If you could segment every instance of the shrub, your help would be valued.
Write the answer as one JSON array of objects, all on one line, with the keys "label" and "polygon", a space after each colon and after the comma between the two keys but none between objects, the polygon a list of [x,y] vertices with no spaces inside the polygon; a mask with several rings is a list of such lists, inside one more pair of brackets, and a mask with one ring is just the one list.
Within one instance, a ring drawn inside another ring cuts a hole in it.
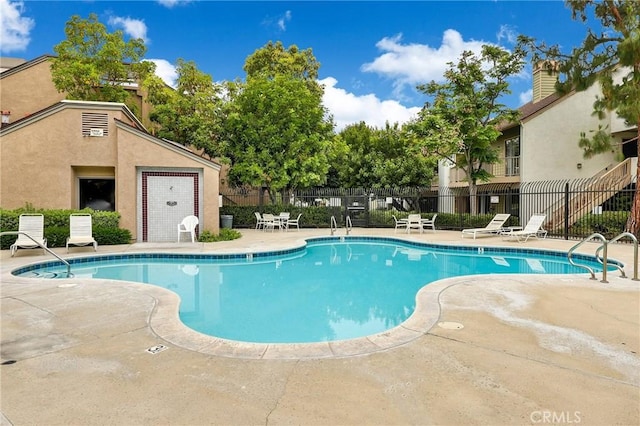
[{"label": "shrub", "polygon": [[216,235],[206,230],[201,233],[198,240],[200,242],[207,242],[228,241],[238,239],[243,235],[239,231],[232,229],[220,228],[220,234]]},{"label": "shrub", "polygon": [[572,235],[588,236],[594,233],[600,233],[608,240],[613,238],[620,234],[625,228],[629,213],[628,211],[606,211],[601,214],[589,214],[585,215],[569,228],[569,234]]}]

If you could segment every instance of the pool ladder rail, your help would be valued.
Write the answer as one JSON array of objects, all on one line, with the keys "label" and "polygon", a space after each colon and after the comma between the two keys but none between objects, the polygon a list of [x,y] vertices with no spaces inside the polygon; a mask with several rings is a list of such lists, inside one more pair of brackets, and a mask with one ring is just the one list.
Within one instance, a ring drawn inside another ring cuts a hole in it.
[{"label": "pool ladder rail", "polygon": [[62,258],[45,246],[31,236],[27,233],[23,231],[5,231],[0,233],[0,237],[6,235],[23,235],[31,240],[38,246],[55,257],[64,264],[66,265],[67,269],[67,276],[72,278],[70,263]]},{"label": "pool ladder rail", "polygon": [[[331,232],[332,237],[338,228],[337,223],[335,216],[331,216],[330,224]],[[347,236],[351,232],[353,225],[352,227],[352,222],[350,216],[346,216],[345,224],[346,234]]]},{"label": "pool ladder rail", "polygon": [[[636,281],[640,281],[638,277],[638,240],[631,232],[624,232],[608,241],[601,233],[594,233],[584,239],[569,250],[567,254],[569,263],[575,266],[587,269],[591,275],[591,280],[596,280],[595,271],[589,266],[575,263],[573,259],[573,254],[575,250],[585,243],[596,238],[603,243],[595,250],[595,256],[598,262],[603,265],[602,279],[601,283],[608,283],[607,278],[608,257],[607,250],[609,244],[616,242],[623,238],[628,237],[633,241],[634,248],[633,267],[633,276],[632,280]],[[627,278],[623,268],[617,264],[613,264],[621,273],[621,278]],[[602,256],[600,256],[600,252],[602,252]]]}]

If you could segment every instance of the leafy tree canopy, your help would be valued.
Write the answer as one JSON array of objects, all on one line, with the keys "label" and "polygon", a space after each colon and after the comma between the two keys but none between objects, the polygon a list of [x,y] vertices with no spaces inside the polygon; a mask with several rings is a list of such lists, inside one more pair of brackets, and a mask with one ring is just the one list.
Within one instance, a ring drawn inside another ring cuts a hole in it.
[{"label": "leafy tree canopy", "polygon": [[398,124],[392,125],[387,124],[383,129],[373,128],[362,122],[348,126],[340,132],[339,136],[348,148],[337,161],[333,163],[338,175],[338,185],[345,187],[355,187],[378,188],[402,186],[425,186],[430,185],[436,163],[434,159],[423,156],[409,141]]},{"label": "leafy tree canopy", "polygon": [[313,54],[312,49],[300,50],[296,45],[292,45],[285,49],[282,42],[278,41],[274,43],[270,41],[264,46],[256,51],[247,58],[243,69],[246,73],[248,79],[255,78],[273,78],[278,75],[289,75],[295,78],[305,80],[316,80],[318,76],[318,72],[320,65]]},{"label": "leafy tree canopy", "polygon": [[269,79],[258,78],[250,79],[230,104],[228,114],[224,124],[224,132],[229,148],[229,155],[233,164],[228,175],[232,184],[239,185],[266,186],[272,191],[310,187],[322,184],[325,180],[329,165],[330,152],[334,143],[333,124],[325,119],[326,112],[321,103],[321,94],[310,90],[306,82],[288,75],[277,75]]},{"label": "leafy tree canopy", "polygon": [[279,75],[286,75],[296,79],[306,81],[310,89],[322,93],[323,89],[317,82],[319,68],[320,64],[314,56],[311,48],[300,50],[296,45],[292,45],[285,49],[281,41],[273,42],[269,41],[265,46],[258,49],[247,58],[243,68],[247,75],[247,81],[257,78],[268,79],[272,79]]},{"label": "leafy tree canopy", "polygon": [[440,83],[434,81],[418,86],[418,89],[432,98],[432,102],[425,104],[417,119],[407,124],[407,130],[423,153],[445,159],[465,172],[469,185],[471,213],[476,213],[475,197],[477,181],[487,181],[492,176],[484,166],[500,162],[500,155],[495,143],[500,135],[499,124],[517,120],[519,112],[510,108],[499,102],[502,96],[511,93],[507,79],[519,73],[524,66],[525,51],[520,48],[510,52],[496,46],[484,45],[479,56],[469,51],[463,52],[457,63],[449,63],[449,67],[444,75],[445,81]]},{"label": "leafy tree canopy", "polygon": [[155,70],[155,63],[141,60],[147,50],[142,39],[124,40],[122,31],[108,32],[103,24],[99,22],[95,14],[90,14],[87,20],[75,15],[66,23],[65,29],[66,39],[54,47],[57,57],[52,60],[52,77],[54,85],[59,92],[66,92],[68,99],[125,103],[129,97],[128,87],[133,83],[138,83]]},{"label": "leafy tree canopy", "polygon": [[202,150],[211,157],[223,157],[226,152],[226,146],[221,140],[221,123],[223,119],[224,104],[223,99],[224,87],[214,82],[211,76],[199,70],[193,61],[186,61],[179,59],[177,65],[177,77],[175,90],[165,85],[163,81],[157,76],[152,76],[145,81],[145,86],[148,92],[148,101],[154,105],[150,117],[156,128],[156,135],[185,145],[189,145]]}]

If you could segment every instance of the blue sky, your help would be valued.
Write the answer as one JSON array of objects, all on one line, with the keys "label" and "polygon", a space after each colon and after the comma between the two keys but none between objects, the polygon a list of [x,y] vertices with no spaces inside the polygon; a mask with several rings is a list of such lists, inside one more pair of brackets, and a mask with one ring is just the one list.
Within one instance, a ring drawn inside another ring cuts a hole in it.
[{"label": "blue sky", "polygon": [[[333,115],[338,130],[348,124],[361,121],[380,128],[386,122],[406,122],[424,105],[426,98],[415,89],[416,85],[434,80],[441,81],[447,62],[456,62],[463,50],[479,51],[481,45],[489,43],[512,49],[517,34],[526,34],[568,50],[582,41],[586,32],[585,24],[571,19],[571,14],[562,1],[497,1],[319,2],[238,1],[234,2],[163,0],[153,1],[28,1],[0,0],[0,42],[2,56],[32,59],[46,53],[53,54],[53,46],[64,40],[64,25],[74,14],[86,18],[93,11],[111,32],[119,28],[128,36],[144,38],[148,48],[146,59],[156,61],[158,74],[171,84],[178,58],[195,62],[198,68],[218,81],[246,77],[242,68],[247,57],[270,41],[281,41],[286,47],[294,44],[303,49],[311,48],[320,63],[319,79],[325,86],[324,104]],[[512,94],[502,101],[515,108],[531,100],[531,66],[510,81]]]}]

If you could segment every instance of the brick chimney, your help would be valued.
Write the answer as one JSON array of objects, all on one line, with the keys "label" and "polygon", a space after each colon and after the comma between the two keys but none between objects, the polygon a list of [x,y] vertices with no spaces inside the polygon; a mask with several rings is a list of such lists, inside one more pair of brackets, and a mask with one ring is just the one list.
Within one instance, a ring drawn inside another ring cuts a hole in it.
[{"label": "brick chimney", "polygon": [[535,103],[554,93],[555,93],[555,84],[558,79],[558,63],[551,61],[540,61],[534,65],[533,72],[533,103]]}]

